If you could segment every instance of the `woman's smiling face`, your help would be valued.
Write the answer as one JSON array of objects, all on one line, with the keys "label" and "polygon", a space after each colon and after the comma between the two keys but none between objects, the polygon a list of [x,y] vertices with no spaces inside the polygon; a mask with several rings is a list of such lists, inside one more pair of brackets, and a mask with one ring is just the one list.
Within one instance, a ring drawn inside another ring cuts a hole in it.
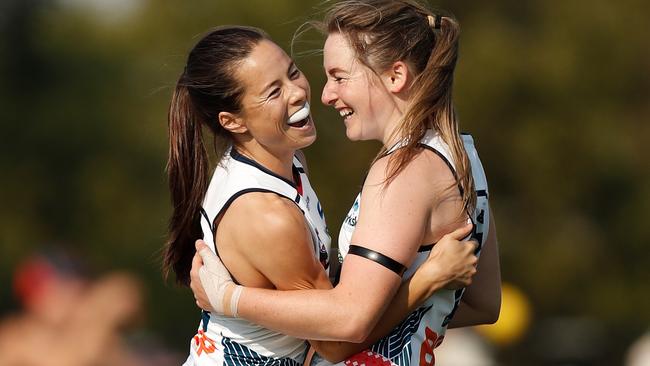
[{"label": "woman's smiling face", "polygon": [[334,107],[340,114],[346,127],[346,135],[351,140],[382,140],[387,124],[392,117],[394,103],[392,97],[383,85],[379,76],[357,59],[355,53],[344,36],[339,33],[330,33],[323,48],[324,60],[324,67],[327,78],[327,82],[322,92],[321,101],[326,105]]},{"label": "woman's smiling face", "polygon": [[[261,145],[270,150],[280,152],[285,152],[302,148],[308,146],[314,142],[316,137],[316,131],[311,114],[305,113],[310,97],[310,87],[306,78],[293,61],[281,48],[271,41],[263,39],[244,60],[235,67],[236,78],[242,83],[244,90],[241,102],[242,107],[238,116],[246,128],[246,132]],[[307,116],[289,124],[289,117],[302,110],[301,115]]]}]

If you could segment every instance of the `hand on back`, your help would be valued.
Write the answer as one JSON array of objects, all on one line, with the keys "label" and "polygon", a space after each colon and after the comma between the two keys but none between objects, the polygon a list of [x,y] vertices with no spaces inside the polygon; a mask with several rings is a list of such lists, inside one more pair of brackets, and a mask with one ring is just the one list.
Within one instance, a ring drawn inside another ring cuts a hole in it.
[{"label": "hand on back", "polygon": [[473,277],[476,273],[476,266],[479,260],[474,253],[478,244],[475,240],[460,241],[464,238],[471,232],[472,224],[468,224],[463,227],[443,236],[434,246],[428,258],[422,266],[418,269],[417,274],[429,278],[436,278],[445,283],[444,287],[448,289],[456,289],[469,286]]}]

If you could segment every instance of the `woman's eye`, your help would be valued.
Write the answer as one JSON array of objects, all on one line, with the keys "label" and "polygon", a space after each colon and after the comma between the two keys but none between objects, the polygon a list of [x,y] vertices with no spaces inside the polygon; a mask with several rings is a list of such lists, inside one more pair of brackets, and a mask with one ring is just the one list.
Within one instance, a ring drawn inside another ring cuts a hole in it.
[{"label": "woman's eye", "polygon": [[280,88],[276,88],[274,89],[273,89],[269,95],[269,98],[274,97],[278,95],[279,95],[280,91]]},{"label": "woman's eye", "polygon": [[295,69],[295,70],[291,72],[290,77],[293,79],[295,79],[300,76],[301,73],[299,69]]}]

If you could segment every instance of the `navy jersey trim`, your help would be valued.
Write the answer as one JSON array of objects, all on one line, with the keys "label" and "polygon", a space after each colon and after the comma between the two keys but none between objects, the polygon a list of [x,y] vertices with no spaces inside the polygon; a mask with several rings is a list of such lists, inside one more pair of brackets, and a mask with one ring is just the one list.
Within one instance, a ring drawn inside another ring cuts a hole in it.
[{"label": "navy jersey trim", "polygon": [[300,366],[300,363],[288,357],[282,358],[273,358],[261,355],[249,348],[245,346],[232,341],[229,338],[222,336],[222,341],[224,360],[224,365],[233,366],[245,366],[249,365],[264,366]]},{"label": "navy jersey trim", "polygon": [[[456,181],[458,182],[458,178],[457,173],[450,161],[439,151],[436,149],[428,145],[421,143],[420,142],[419,146],[423,148],[433,152],[441,158],[445,163],[448,167],[452,173]],[[457,187],[459,190],[461,197],[464,193],[464,190],[460,184],[458,184]]]},{"label": "navy jersey trim", "polygon": [[200,208],[200,213],[206,220],[211,231],[213,238],[215,237],[215,231],[213,225],[213,224],[209,218],[208,214],[207,213],[203,207]]},{"label": "navy jersey trim", "polygon": [[[214,236],[216,242],[216,231],[217,227],[216,223],[216,219],[222,215],[229,207],[234,201],[236,199],[245,194],[254,192],[269,193],[273,193],[281,197],[289,200],[297,204],[297,202],[291,198],[284,195],[278,192],[269,189],[257,188],[248,188],[237,192],[231,196],[219,211],[215,217],[215,221],[212,223]],[[297,207],[302,211],[302,210],[298,205]],[[215,251],[216,249],[216,244],[215,245]]]},{"label": "navy jersey trim", "polygon": [[210,318],[211,317],[210,312],[204,311],[206,310],[201,310],[201,318],[202,318],[201,322],[202,330],[205,332],[207,332],[207,330]]},{"label": "navy jersey trim", "polygon": [[[420,147],[431,151],[441,158],[445,163],[448,167],[453,175],[456,181],[458,181],[458,177],[456,172],[451,163],[441,152],[434,148],[430,146],[423,143],[418,143],[418,147]],[[419,247],[417,252],[425,252],[429,251],[433,248],[434,244],[424,245]],[[398,149],[394,150],[390,150],[381,157],[388,156]],[[462,197],[464,191],[462,187],[458,184],[457,188],[458,188]],[[477,191],[477,196],[481,195],[485,195],[487,198],[487,194],[483,191]],[[480,192],[485,194],[479,194]],[[390,148],[393,149],[394,146]]]},{"label": "navy jersey trim", "polygon": [[[233,203],[235,199],[245,194],[254,192],[269,193],[273,193],[281,197],[289,200],[295,203],[298,208],[302,211],[302,210],[297,204],[297,203],[290,198],[275,191],[267,189],[257,188],[250,188],[239,191],[232,195],[217,214],[214,220],[211,225],[213,234],[214,246],[215,252],[218,257],[220,257],[217,245],[216,238],[217,224],[217,220],[229,207]],[[235,279],[234,275],[228,270],[232,277],[234,282],[239,285],[241,284]]]},{"label": "navy jersey trim", "polygon": [[[419,147],[424,148],[433,152],[439,156],[446,164],[449,168],[453,175],[456,180],[458,180],[457,174],[450,161],[440,152],[434,148],[426,144],[420,142],[416,145]],[[388,151],[378,158],[379,159],[390,155],[399,149],[403,148],[401,147],[396,148],[398,149],[391,150],[398,144],[396,144],[388,150]],[[458,187],[460,188],[462,193],[462,187]]]},{"label": "navy jersey trim", "polygon": [[[279,175],[272,171],[255,161],[245,156],[240,153],[233,147],[230,154],[232,158],[238,161],[252,166],[258,169],[267,174],[279,179],[288,184],[295,189],[297,184]],[[292,171],[296,172],[299,169],[294,165],[292,163]]]}]

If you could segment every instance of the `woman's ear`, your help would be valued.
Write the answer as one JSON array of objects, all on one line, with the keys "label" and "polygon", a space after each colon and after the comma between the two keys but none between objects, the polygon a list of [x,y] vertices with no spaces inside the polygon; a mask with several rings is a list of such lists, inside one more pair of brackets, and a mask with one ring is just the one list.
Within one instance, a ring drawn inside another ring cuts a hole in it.
[{"label": "woman's ear", "polygon": [[235,114],[228,112],[220,112],[218,115],[218,121],[223,128],[232,133],[244,133],[248,131],[245,123],[243,119]]},{"label": "woman's ear", "polygon": [[402,61],[396,61],[384,74],[384,82],[386,86],[389,91],[396,94],[404,91],[411,81],[411,75],[408,67],[406,63]]}]

